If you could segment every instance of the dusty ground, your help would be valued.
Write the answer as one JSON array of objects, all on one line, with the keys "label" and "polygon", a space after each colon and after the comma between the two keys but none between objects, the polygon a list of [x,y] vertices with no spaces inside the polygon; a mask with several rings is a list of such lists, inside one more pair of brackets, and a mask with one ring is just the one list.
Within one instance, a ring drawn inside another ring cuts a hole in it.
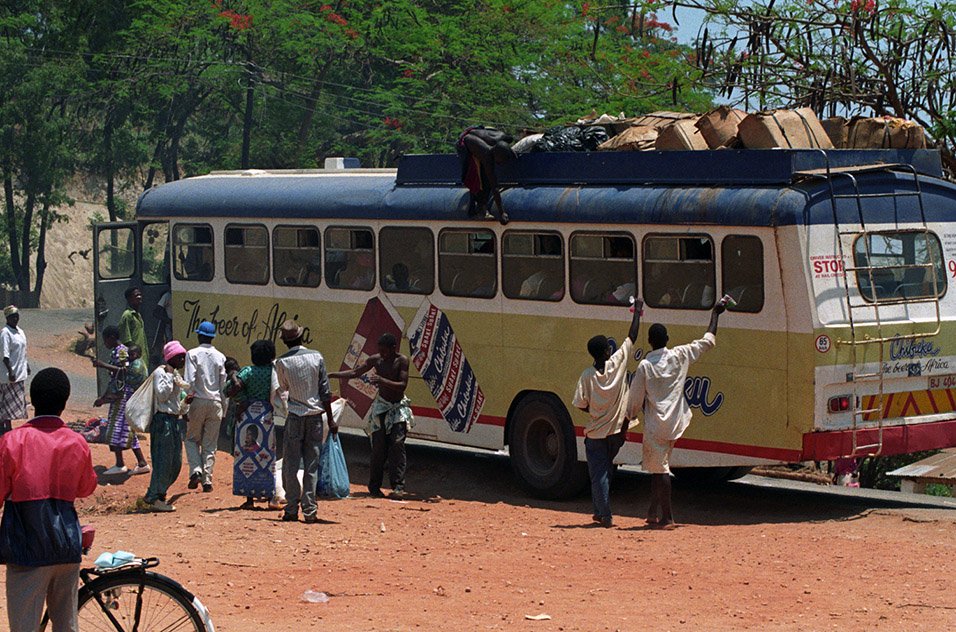
[{"label": "dusty ground", "polygon": [[[126,550],[163,559],[159,571],[183,583],[210,608],[217,630],[462,630],[943,630],[956,624],[956,597],[949,584],[956,568],[956,512],[741,484],[707,490],[675,488],[675,503],[682,526],[673,532],[647,531],[640,514],[648,499],[649,479],[627,472],[617,479],[612,497],[617,527],[608,530],[591,527],[589,499],[546,503],[527,498],[516,486],[505,458],[417,445],[409,447],[409,488],[418,495],[404,503],[365,497],[363,483],[368,473],[367,441],[353,435],[343,441],[353,483],[352,499],[319,504],[325,524],[282,523],[277,512],[237,510],[240,500],[230,495],[231,459],[220,454],[213,493],[187,490],[184,476],[172,488],[176,514],[135,514],[129,510],[148,483],[146,476],[103,478],[94,496],[79,503],[83,523],[97,526],[95,552]],[[332,595],[328,604],[305,604],[300,597],[308,588]],[[100,472],[112,462],[105,446],[93,446],[94,463]],[[87,363],[63,360],[72,370],[89,372]],[[531,621],[525,615],[550,614],[551,620]]]}]

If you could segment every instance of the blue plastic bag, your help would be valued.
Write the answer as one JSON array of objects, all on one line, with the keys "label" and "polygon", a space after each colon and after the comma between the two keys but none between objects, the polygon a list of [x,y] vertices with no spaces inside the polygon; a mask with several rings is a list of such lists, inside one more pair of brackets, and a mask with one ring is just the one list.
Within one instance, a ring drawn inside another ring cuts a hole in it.
[{"label": "blue plastic bag", "polygon": [[330,434],[325,441],[320,451],[320,472],[317,484],[316,494],[320,497],[338,499],[348,498],[350,491],[349,475],[342,447],[337,434]]}]

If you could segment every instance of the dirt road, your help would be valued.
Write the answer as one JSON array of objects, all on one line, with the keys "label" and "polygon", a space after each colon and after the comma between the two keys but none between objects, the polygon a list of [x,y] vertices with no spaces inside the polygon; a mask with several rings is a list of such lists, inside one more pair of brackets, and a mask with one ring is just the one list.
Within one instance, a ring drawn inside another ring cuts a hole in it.
[{"label": "dirt road", "polygon": [[[736,483],[713,489],[675,488],[675,507],[681,527],[672,532],[646,530],[640,516],[649,497],[649,478],[627,472],[617,478],[612,494],[616,528],[603,530],[590,525],[590,503],[586,497],[564,503],[529,500],[515,485],[506,458],[416,445],[409,448],[409,487],[416,495],[406,502],[367,498],[363,484],[368,474],[368,444],[362,437],[344,437],[354,498],[319,504],[324,524],[282,523],[277,512],[238,510],[240,499],[231,495],[231,458],[220,453],[213,493],[187,490],[184,476],[171,488],[176,514],[131,514],[135,498],[144,492],[148,477],[102,477],[96,495],[79,503],[82,521],[98,528],[94,555],[106,550],[126,550],[163,559],[159,571],[183,583],[209,607],[218,631],[352,630],[517,630],[540,631],[661,630],[943,630],[956,624],[956,597],[949,584],[956,568],[956,512]],[[305,604],[300,596],[309,589],[331,594],[328,604]],[[94,463],[100,472],[112,462],[105,446],[94,446]],[[549,614],[550,620],[532,621],[526,615]]]}]

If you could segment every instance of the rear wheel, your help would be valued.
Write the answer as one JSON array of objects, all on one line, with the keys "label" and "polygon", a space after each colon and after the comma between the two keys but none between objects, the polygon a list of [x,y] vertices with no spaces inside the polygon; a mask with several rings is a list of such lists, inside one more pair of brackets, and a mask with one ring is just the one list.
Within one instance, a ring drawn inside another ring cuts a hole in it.
[{"label": "rear wheel", "polygon": [[523,398],[514,411],[513,415],[509,442],[512,467],[521,485],[535,496],[548,499],[564,498],[580,493],[588,479],[586,465],[577,460],[577,449],[573,425],[565,407],[555,396],[543,393],[532,393]]},{"label": "rear wheel", "polygon": [[[143,578],[139,572],[121,573],[104,576],[81,588],[78,599],[78,632],[101,630],[124,632],[136,630],[140,632],[160,631],[177,632],[207,632],[207,627],[192,595],[177,583],[163,576],[148,572]],[[143,586],[141,600],[139,595],[141,581]],[[113,621],[107,613],[108,609]]]},{"label": "rear wheel", "polygon": [[749,474],[753,468],[753,466],[739,466],[735,467],[732,467],[730,473],[726,476],[724,480],[731,481],[739,479]]}]

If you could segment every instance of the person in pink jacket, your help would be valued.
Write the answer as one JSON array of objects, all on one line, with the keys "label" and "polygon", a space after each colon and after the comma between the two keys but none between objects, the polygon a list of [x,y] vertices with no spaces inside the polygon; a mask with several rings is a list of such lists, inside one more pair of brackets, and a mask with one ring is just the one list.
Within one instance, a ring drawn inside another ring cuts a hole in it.
[{"label": "person in pink jacket", "polygon": [[30,386],[30,395],[37,415],[20,427],[0,437],[0,499],[5,504],[0,524],[0,562],[6,564],[6,590],[7,610],[10,630],[32,631],[39,628],[45,601],[54,630],[77,630],[77,595],[82,547],[81,529],[74,503],[75,499],[91,495],[97,487],[97,476],[93,469],[89,447],[83,436],[66,426],[59,416],[65,408],[71,388],[67,375],[59,369],[47,368],[36,374]]}]

